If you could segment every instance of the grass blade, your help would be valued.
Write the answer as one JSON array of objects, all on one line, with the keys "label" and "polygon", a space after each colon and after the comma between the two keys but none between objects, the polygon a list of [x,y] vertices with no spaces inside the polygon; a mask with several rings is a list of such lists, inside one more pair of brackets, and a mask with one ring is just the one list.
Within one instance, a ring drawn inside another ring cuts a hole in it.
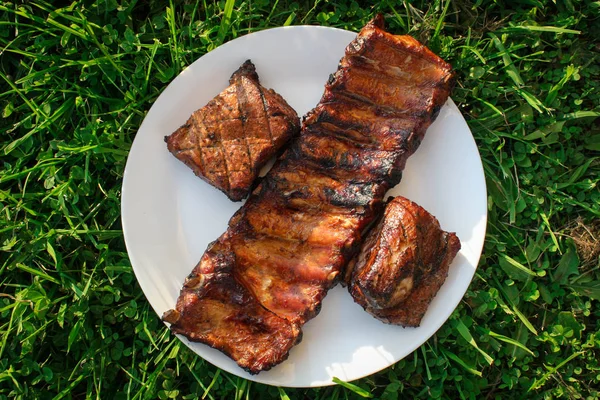
[{"label": "grass blade", "polygon": [[566,359],[564,360],[555,367],[550,368],[546,367],[549,370],[539,379],[534,380],[528,391],[532,391],[533,390],[538,389],[543,386],[549,377],[555,373],[567,363],[583,354],[583,352],[574,353]]},{"label": "grass blade", "polygon": [[563,115],[562,120],[570,120],[582,118],[593,118],[600,117],[600,112],[598,111],[578,111],[574,112]]},{"label": "grass blade", "polygon": [[494,338],[504,342],[510,344],[523,350],[530,354],[530,355],[535,356],[535,354],[528,348],[520,342],[516,340],[506,336],[497,333],[490,330],[484,329],[483,331],[488,335]]},{"label": "grass blade", "polygon": [[2,357],[4,350],[6,347],[7,340],[9,336],[11,333],[14,319],[17,308],[18,303],[12,303],[16,305],[13,308],[8,324],[8,326],[4,332],[3,336],[2,337],[2,343],[0,346],[0,357]]},{"label": "grass blade", "polygon": [[548,218],[544,212],[540,212],[540,216],[549,233],[554,245],[555,245],[558,251],[561,256],[563,254],[555,234],[553,230],[550,225],[549,219]]},{"label": "grass blade", "polygon": [[482,377],[482,373],[479,371],[470,366],[465,362],[453,353],[447,350],[440,349],[442,353],[443,354],[448,358],[449,358],[457,363],[469,372],[477,376]]},{"label": "grass blade", "polygon": [[488,35],[490,35],[495,46],[501,53],[503,62],[506,68],[506,72],[513,81],[518,88],[524,86],[524,82],[522,78],[514,64],[509,54],[503,44],[495,34],[491,33]]},{"label": "grass blade", "polygon": [[423,359],[425,366],[428,379],[431,380],[432,378],[432,376],[430,370],[429,365],[426,354],[425,346],[421,346],[421,350],[423,357]]},{"label": "grass blade", "polygon": [[[510,305],[510,308],[506,307],[504,308],[507,313],[510,314],[512,313],[517,316],[530,332],[537,336],[538,332],[528,319],[516,306],[495,277],[492,278],[496,284],[496,288],[502,293],[504,297]],[[501,300],[500,296],[497,300]]]},{"label": "grass blade", "polygon": [[404,20],[394,7],[394,3],[389,1],[390,0],[386,0],[386,4],[389,6],[401,27],[406,32],[409,30],[408,23],[404,21]]},{"label": "grass blade", "polygon": [[476,342],[465,324],[459,319],[456,324],[456,328],[460,335],[473,347],[479,352],[481,353],[485,360],[489,365],[493,365],[494,359],[481,349]]},{"label": "grass blade", "polygon": [[212,380],[211,381],[211,382],[204,392],[201,398],[201,399],[205,399],[209,394],[210,391],[216,383],[220,375],[221,371],[219,368],[214,375]]},{"label": "grass blade", "polygon": [[449,6],[452,2],[450,0],[446,0],[446,4],[445,4],[441,14],[437,22],[435,30],[433,36],[432,34],[432,39],[438,37],[441,30],[443,26],[444,20],[446,16]]},{"label": "grass blade", "polygon": [[549,108],[555,100],[558,95],[558,93],[571,78],[574,74],[578,72],[578,68],[574,67],[571,63],[566,69],[565,73],[559,82],[552,87],[549,92],[544,102]]},{"label": "grass blade", "polygon": [[39,270],[25,265],[21,263],[16,263],[16,267],[22,270],[31,274],[47,280],[58,285],[60,284],[60,281],[53,277]]},{"label": "grass blade", "polygon": [[565,121],[559,121],[543,127],[523,137],[523,141],[524,140],[530,141],[544,138],[548,135],[552,133],[556,133],[561,132],[564,125]]},{"label": "grass blade", "polygon": [[545,26],[523,25],[519,25],[517,26],[513,26],[505,28],[498,30],[501,32],[522,31],[541,32],[563,33],[568,34],[573,34],[580,35],[581,31],[569,29],[550,26]]},{"label": "grass blade", "polygon": [[72,394],[72,390],[78,385],[80,381],[87,377],[83,374],[81,375],[80,375],[75,379],[63,390],[56,396],[51,400],[59,400],[71,394]]},{"label": "grass blade", "polygon": [[296,13],[295,12],[291,12],[289,16],[288,16],[286,20],[283,24],[283,26],[290,26],[295,18],[296,17]]},{"label": "grass blade", "polygon": [[173,2],[174,1],[170,0],[170,7],[166,8],[167,23],[168,23],[171,35],[170,42],[171,46],[169,46],[171,53],[172,62],[175,66],[175,71],[179,72],[181,67],[181,63],[179,58],[180,54],[178,47],[178,43],[176,31],[175,13],[174,10]]},{"label": "grass blade", "polygon": [[516,92],[529,104],[540,113],[543,113],[544,111],[548,111],[548,110],[544,104],[538,99],[530,93],[527,91],[523,89],[516,89]]},{"label": "grass blade", "polygon": [[235,2],[235,0],[227,0],[224,9],[222,18],[217,37],[217,45],[224,43],[225,37],[229,31],[231,24],[231,19]]},{"label": "grass blade", "polygon": [[71,349],[72,345],[79,336],[79,332],[81,328],[82,322],[82,320],[78,320],[72,328],[68,336],[68,340],[67,351],[68,353]]},{"label": "grass blade", "polygon": [[373,396],[371,393],[360,387],[351,383],[347,382],[345,382],[336,377],[333,377],[332,380],[335,383],[346,388],[364,398],[372,398]]},{"label": "grass blade", "polygon": [[281,400],[290,400],[290,398],[286,393],[281,387],[278,387],[278,389],[280,397]]},{"label": "grass blade", "polygon": [[15,86],[13,82],[2,72],[0,70],[0,77],[4,79],[4,80],[23,100],[28,106],[36,115],[39,119],[47,119],[48,117],[35,103],[25,96],[21,90]]},{"label": "grass blade", "polygon": [[538,274],[533,271],[517,261],[507,255],[504,254],[500,256],[511,265],[528,275],[533,276],[538,276]]},{"label": "grass blade", "polygon": [[512,305],[513,310],[515,314],[522,322],[533,334],[537,336],[538,332],[525,315],[514,305]]}]

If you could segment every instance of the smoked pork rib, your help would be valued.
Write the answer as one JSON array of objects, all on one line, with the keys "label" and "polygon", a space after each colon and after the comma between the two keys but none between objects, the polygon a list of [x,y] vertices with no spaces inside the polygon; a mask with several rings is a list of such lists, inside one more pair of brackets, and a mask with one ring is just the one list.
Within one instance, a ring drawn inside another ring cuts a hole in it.
[{"label": "smoked pork rib", "polygon": [[282,97],[270,89],[261,86],[253,63],[248,59],[230,78],[230,86],[214,98],[204,107],[194,112],[187,122],[171,135],[165,138],[169,151],[193,170],[195,174],[225,193],[233,201],[243,200],[249,193],[252,185],[264,165],[290,138],[298,133],[300,125],[298,116]]},{"label": "smoked pork rib", "polygon": [[336,73],[330,78],[320,103],[307,116],[301,132],[231,220],[227,231],[211,245],[184,285],[175,309],[164,315],[174,332],[218,348],[251,373],[266,370],[286,359],[290,348],[300,340],[302,324],[317,315],[326,292],[339,280],[339,275],[358,249],[362,234],[381,210],[385,192],[399,182],[407,158],[417,149],[427,129],[447,99],[453,80],[450,66],[411,37],[391,35],[383,30],[383,18],[378,16],[363,28],[355,40],[350,43]]},{"label": "smoked pork rib", "polygon": [[403,197],[396,197],[387,204],[383,215],[376,225],[367,235],[358,254],[347,267],[346,278],[352,298],[374,317],[388,323],[406,326],[418,327],[430,303],[444,282],[448,273],[449,266],[462,246],[456,234],[443,231],[436,218],[419,205]]}]

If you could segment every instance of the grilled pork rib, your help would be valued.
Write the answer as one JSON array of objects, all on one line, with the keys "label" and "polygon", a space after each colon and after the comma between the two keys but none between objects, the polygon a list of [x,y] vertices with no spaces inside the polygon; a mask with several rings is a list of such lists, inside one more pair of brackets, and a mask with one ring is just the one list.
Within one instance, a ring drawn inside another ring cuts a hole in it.
[{"label": "grilled pork rib", "polygon": [[402,197],[396,197],[387,205],[383,216],[365,238],[360,252],[348,266],[346,275],[349,282],[349,290],[355,301],[376,318],[388,323],[406,326],[418,326],[431,301],[442,285],[447,275],[449,266],[461,247],[460,242],[456,235],[442,230],[436,218],[414,202]]},{"label": "grilled pork rib", "polygon": [[[383,30],[383,18],[379,16],[363,28],[355,40],[351,42],[337,72],[330,78],[320,103],[308,114],[301,132],[231,220],[227,231],[211,245],[184,285],[175,310],[164,315],[173,331],[222,350],[251,374],[266,370],[286,359],[290,348],[299,341],[302,324],[317,315],[326,292],[339,280],[339,275],[358,249],[362,233],[381,211],[385,192],[399,182],[406,160],[417,148],[427,129],[448,97],[454,79],[449,65],[409,36],[393,36]],[[237,321],[243,321],[237,330]]]},{"label": "grilled pork rib", "polygon": [[247,196],[262,167],[291,137],[298,133],[300,126],[297,114],[282,97],[270,89],[266,89],[260,85],[258,76],[251,61],[247,60],[230,78],[230,86],[214,98],[204,107],[194,112],[185,125],[166,138],[168,150],[193,170],[195,174],[225,193],[232,201],[239,201]]},{"label": "grilled pork rib", "polygon": [[172,331],[187,336],[190,340],[204,342],[228,355],[245,368],[251,371],[260,371],[266,366],[273,365],[282,361],[283,355],[287,355],[292,346],[301,340],[301,332],[297,326],[262,307],[255,297],[238,282],[233,271],[236,265],[235,255],[228,240],[220,240],[210,244],[202,259],[185,283],[175,309],[163,314],[163,320],[172,323]]}]

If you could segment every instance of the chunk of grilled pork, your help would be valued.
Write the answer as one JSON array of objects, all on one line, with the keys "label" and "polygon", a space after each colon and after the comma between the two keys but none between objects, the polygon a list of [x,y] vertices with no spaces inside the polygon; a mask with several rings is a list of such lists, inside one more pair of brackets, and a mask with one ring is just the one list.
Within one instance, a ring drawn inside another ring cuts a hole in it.
[{"label": "chunk of grilled pork", "polygon": [[258,76],[251,61],[247,60],[231,77],[229,86],[202,108],[194,112],[185,124],[165,139],[169,151],[193,170],[196,175],[225,193],[232,201],[238,201],[247,197],[255,180],[264,164],[281,149],[301,128],[297,112],[279,95],[271,89],[266,89],[260,85]]},{"label": "chunk of grilled pork", "polygon": [[418,326],[431,302],[447,277],[449,266],[461,247],[460,242],[456,235],[442,230],[437,219],[423,208],[415,203],[403,197],[396,197],[387,204],[383,216],[365,238],[359,254],[348,266],[347,273],[350,293],[355,301],[376,318],[388,323],[406,326]]}]

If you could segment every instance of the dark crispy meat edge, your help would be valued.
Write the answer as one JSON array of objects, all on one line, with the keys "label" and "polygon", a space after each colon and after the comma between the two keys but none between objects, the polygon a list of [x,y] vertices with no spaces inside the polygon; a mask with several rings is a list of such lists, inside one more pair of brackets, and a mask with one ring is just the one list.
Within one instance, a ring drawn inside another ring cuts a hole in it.
[{"label": "dark crispy meat edge", "polygon": [[[262,368],[257,370],[241,365],[235,360],[231,356],[224,348],[210,344],[204,341],[194,339],[190,337],[183,331],[178,330],[173,323],[170,329],[174,334],[179,334],[185,337],[191,342],[197,343],[201,343],[217,350],[229,358],[236,362],[236,366],[237,365],[251,375],[256,375],[263,371],[267,371],[287,360],[289,357],[291,349],[301,343],[303,338],[303,332],[300,328],[296,341],[292,345],[289,351],[283,354],[281,359],[276,362],[271,364],[267,364]],[[161,318],[165,322],[171,323],[168,319],[171,312],[175,310],[167,310]]]}]

